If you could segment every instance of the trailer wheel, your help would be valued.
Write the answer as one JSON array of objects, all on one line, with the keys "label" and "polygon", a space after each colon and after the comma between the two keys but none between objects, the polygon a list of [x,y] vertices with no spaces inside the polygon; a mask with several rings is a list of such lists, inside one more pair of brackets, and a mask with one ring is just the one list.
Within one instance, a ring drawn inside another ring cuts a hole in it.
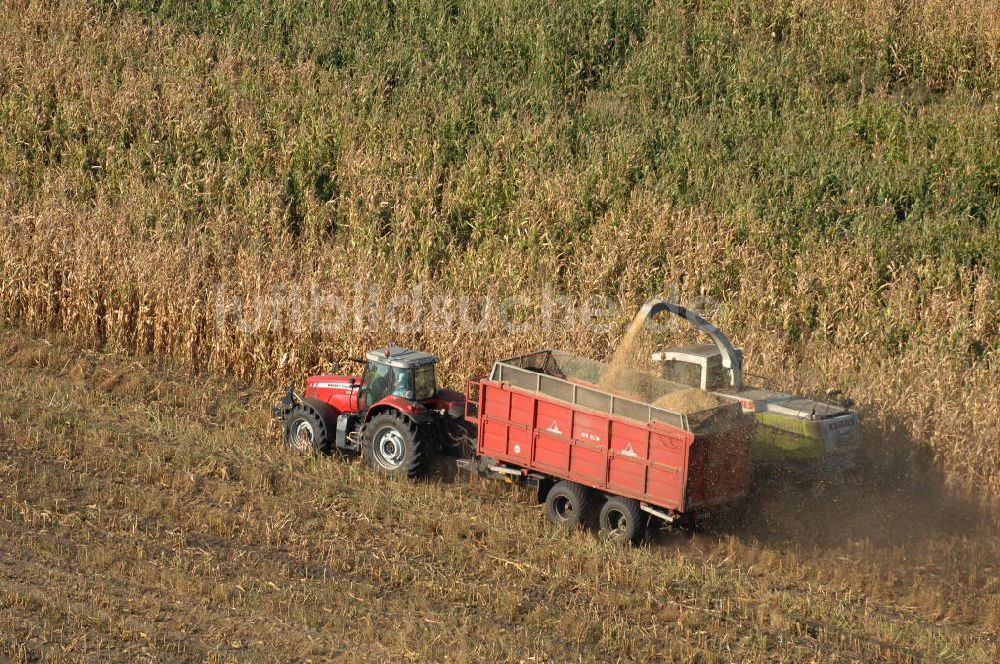
[{"label": "trailer wheel", "polygon": [[390,476],[413,479],[420,475],[424,459],[424,443],[415,424],[396,410],[379,413],[364,425],[363,434],[362,456],[367,466]]},{"label": "trailer wheel", "polygon": [[647,518],[643,514],[637,501],[622,497],[609,497],[601,509],[599,517],[600,530],[613,540],[636,544],[641,541],[645,534]]},{"label": "trailer wheel", "polygon": [[555,524],[572,528],[584,526],[587,521],[590,510],[590,493],[586,488],[578,484],[563,480],[554,485],[548,492],[545,500],[547,517]]},{"label": "trailer wheel", "polygon": [[335,431],[331,428],[329,419],[321,408],[326,405],[322,403],[316,403],[311,399],[306,399],[295,405],[285,418],[283,436],[286,445],[295,451],[302,453],[328,454]]}]

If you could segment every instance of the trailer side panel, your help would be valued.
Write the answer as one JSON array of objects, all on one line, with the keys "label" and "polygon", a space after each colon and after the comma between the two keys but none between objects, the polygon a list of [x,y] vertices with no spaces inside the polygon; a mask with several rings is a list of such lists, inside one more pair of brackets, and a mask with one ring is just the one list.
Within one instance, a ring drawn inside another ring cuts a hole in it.
[{"label": "trailer side panel", "polygon": [[[572,404],[522,391],[505,383],[485,380],[480,383],[480,414],[478,445],[479,454],[509,464],[562,479],[566,479],[612,494],[626,496],[677,512],[685,511],[691,450],[696,438],[693,433],[658,422],[643,423],[586,410]],[[746,488],[726,485],[713,492],[713,499],[724,501],[726,491],[738,489],[741,497]],[[713,452],[718,448],[712,447],[706,451]]]}]

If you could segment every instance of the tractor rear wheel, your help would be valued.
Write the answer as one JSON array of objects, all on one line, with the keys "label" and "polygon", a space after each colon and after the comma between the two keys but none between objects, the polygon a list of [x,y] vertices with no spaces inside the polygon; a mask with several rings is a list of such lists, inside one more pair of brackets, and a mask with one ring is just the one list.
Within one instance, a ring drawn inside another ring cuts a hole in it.
[{"label": "tractor rear wheel", "polygon": [[547,516],[554,524],[572,528],[585,526],[589,517],[590,507],[590,491],[582,486],[573,482],[564,480],[555,484],[548,492],[545,503]]},{"label": "tractor rear wheel", "polygon": [[389,476],[412,479],[418,477],[423,469],[425,447],[420,431],[414,422],[401,413],[393,410],[378,414],[365,424],[363,432],[362,455],[365,462],[368,466]]},{"label": "tractor rear wheel", "polygon": [[607,499],[600,512],[599,521],[601,531],[613,540],[636,544],[641,541],[645,534],[647,519],[641,510],[638,502],[632,499],[615,496]]},{"label": "tractor rear wheel", "polygon": [[335,416],[331,425],[331,414],[324,411],[330,408],[326,404],[309,399],[305,399],[300,403],[296,404],[285,418],[283,435],[286,445],[297,452],[306,453],[329,454],[335,433]]}]

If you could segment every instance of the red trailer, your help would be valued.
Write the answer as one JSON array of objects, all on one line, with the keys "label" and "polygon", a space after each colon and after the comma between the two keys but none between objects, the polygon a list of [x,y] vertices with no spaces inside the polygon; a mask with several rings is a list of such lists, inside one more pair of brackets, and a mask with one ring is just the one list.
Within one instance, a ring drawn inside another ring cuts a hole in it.
[{"label": "red trailer", "polygon": [[600,501],[599,524],[610,535],[634,541],[642,537],[650,514],[670,522],[679,516],[732,504],[747,496],[751,474],[750,444],[753,422],[744,416],[738,404],[728,404],[693,413],[674,412],[642,400],[671,392],[679,386],[646,374],[632,374],[629,393],[605,390],[597,384],[608,368],[604,364],[548,349],[496,362],[489,377],[469,382],[466,401],[466,419],[477,426],[477,457],[462,464],[471,469],[533,484],[544,495],[550,519],[570,526],[588,521]]}]

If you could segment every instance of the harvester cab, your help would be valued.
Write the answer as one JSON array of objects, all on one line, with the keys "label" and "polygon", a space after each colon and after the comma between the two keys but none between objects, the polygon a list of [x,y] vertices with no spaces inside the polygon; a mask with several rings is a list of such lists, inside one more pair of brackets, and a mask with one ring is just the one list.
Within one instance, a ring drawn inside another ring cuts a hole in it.
[{"label": "harvester cab", "polygon": [[[702,390],[712,391],[742,388],[742,373],[738,385],[733,384],[733,371],[723,365],[722,354],[714,344],[696,344],[657,352],[653,356],[653,362],[661,362],[661,375],[668,380]],[[742,365],[742,354],[739,348],[735,350]]]},{"label": "harvester cab", "polygon": [[756,420],[753,449],[754,463],[758,470],[773,470],[812,474],[817,470],[841,470],[855,465],[861,441],[860,417],[851,408],[853,402],[843,397],[839,390],[828,391],[828,400],[818,401],[773,390],[746,386],[743,379],[743,352],[733,345],[723,332],[696,313],[660,298],[654,298],[645,303],[642,310],[648,319],[664,311],[685,319],[697,330],[708,335],[713,343],[670,348],[653,352],[650,360],[659,364],[661,377],[673,382],[707,391],[724,400],[739,401],[745,414],[753,414]]},{"label": "harvester cab", "polygon": [[360,376],[337,374],[336,364],[329,374],[308,377],[304,396],[299,397],[291,387],[284,398],[271,412],[283,422],[284,440],[289,447],[301,452],[329,453],[335,449],[344,453],[361,454],[367,464],[387,474],[411,477],[420,474],[425,460],[432,453],[441,450],[452,438],[453,421],[464,414],[464,394],[438,388],[436,378],[437,357],[425,352],[390,345],[367,352]]}]

